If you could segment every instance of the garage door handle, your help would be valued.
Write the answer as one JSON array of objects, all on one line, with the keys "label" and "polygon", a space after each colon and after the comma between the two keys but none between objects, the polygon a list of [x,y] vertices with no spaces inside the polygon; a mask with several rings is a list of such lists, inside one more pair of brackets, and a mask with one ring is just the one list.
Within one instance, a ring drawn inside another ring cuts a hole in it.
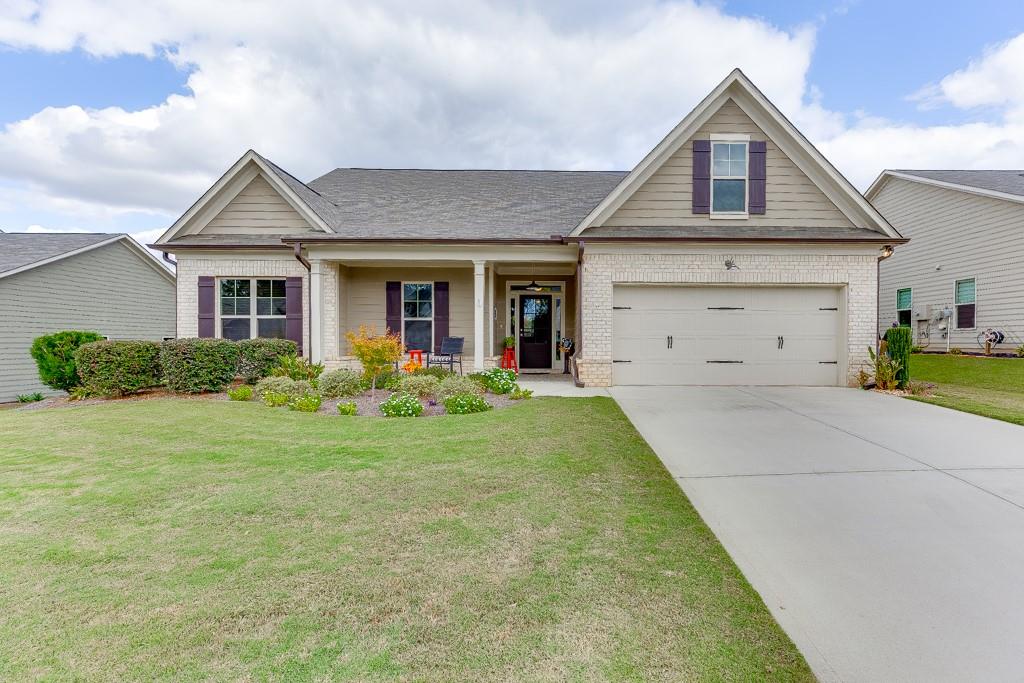
[{"label": "garage door handle", "polygon": [[781,350],[782,349],[784,348],[784,337],[782,336],[778,336],[777,339],[777,348]]},{"label": "garage door handle", "polygon": [[741,360],[706,360],[706,363],[713,364],[742,364],[745,362]]},{"label": "garage door handle", "polygon": [[669,335],[666,340],[668,350],[673,348],[673,336]]}]

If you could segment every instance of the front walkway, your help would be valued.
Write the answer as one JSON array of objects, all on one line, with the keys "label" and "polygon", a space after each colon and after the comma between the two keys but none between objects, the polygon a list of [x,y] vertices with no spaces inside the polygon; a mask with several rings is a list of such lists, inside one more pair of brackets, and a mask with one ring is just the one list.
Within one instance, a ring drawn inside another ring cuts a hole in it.
[{"label": "front walkway", "polygon": [[570,374],[544,374],[520,373],[518,383],[521,387],[533,391],[535,396],[580,397],[603,396],[609,396],[609,389],[601,387],[589,387],[583,388],[575,386]]},{"label": "front walkway", "polygon": [[1024,647],[1024,428],[908,400],[856,390],[821,388],[617,387],[609,391],[657,453],[822,681],[924,681],[1021,680]]}]

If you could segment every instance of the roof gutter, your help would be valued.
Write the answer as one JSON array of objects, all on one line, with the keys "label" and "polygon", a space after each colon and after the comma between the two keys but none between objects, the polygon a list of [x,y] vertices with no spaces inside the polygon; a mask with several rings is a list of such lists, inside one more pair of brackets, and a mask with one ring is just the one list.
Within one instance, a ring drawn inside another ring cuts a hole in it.
[{"label": "roof gutter", "polygon": [[582,243],[584,239],[591,243],[755,243],[785,243],[794,244],[809,243],[832,244],[881,244],[890,245],[907,243],[910,239],[902,238],[897,239],[884,236],[876,238],[814,238],[792,237],[656,237],[630,236],[626,237],[581,235],[563,238],[563,243]]},{"label": "roof gutter", "polygon": [[301,252],[302,246],[300,242],[294,242],[294,250],[293,252],[296,259],[304,266],[307,271],[311,271],[311,265],[309,261],[303,256]]},{"label": "roof gutter", "polygon": [[304,237],[282,238],[282,242],[286,244],[368,244],[375,243],[398,244],[488,244],[523,245],[547,245],[564,243],[564,239],[560,235],[549,238],[518,239],[514,238],[485,239],[475,238],[383,238],[313,237],[302,236]]}]

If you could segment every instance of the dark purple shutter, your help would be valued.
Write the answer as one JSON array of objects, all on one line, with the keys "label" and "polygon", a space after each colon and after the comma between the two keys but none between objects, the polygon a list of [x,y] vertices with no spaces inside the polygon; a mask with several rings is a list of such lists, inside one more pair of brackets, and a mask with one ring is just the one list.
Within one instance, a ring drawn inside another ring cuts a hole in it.
[{"label": "dark purple shutter", "polygon": [[303,277],[287,277],[285,285],[286,303],[286,338],[295,342],[298,348],[298,354],[303,355],[303,306],[302,293]]},{"label": "dark purple shutter", "polygon": [[216,282],[213,276],[199,276],[198,281],[198,337],[205,338],[211,338],[215,336],[216,316],[215,312],[216,302]]},{"label": "dark purple shutter", "polygon": [[449,335],[449,282],[434,282],[434,353],[440,353],[442,340]]},{"label": "dark purple shutter", "polygon": [[401,282],[393,281],[386,281],[386,327],[388,331],[401,336],[402,304],[402,287]]},{"label": "dark purple shutter", "polygon": [[749,214],[766,214],[766,141],[749,141]]},{"label": "dark purple shutter", "polygon": [[710,140],[694,140],[692,147],[693,174],[692,179],[692,214],[710,214],[710,198],[711,144]]}]

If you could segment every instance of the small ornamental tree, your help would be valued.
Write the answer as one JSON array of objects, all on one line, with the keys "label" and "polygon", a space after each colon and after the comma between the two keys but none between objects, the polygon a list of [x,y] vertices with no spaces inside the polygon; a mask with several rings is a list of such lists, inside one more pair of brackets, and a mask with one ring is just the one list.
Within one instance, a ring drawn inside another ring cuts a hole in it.
[{"label": "small ornamental tree", "polygon": [[389,332],[382,335],[377,335],[374,328],[361,325],[357,333],[349,332],[346,336],[352,348],[352,352],[360,361],[366,374],[371,379],[371,398],[375,395],[377,379],[397,361],[401,358],[403,351],[401,338],[397,335]]}]

